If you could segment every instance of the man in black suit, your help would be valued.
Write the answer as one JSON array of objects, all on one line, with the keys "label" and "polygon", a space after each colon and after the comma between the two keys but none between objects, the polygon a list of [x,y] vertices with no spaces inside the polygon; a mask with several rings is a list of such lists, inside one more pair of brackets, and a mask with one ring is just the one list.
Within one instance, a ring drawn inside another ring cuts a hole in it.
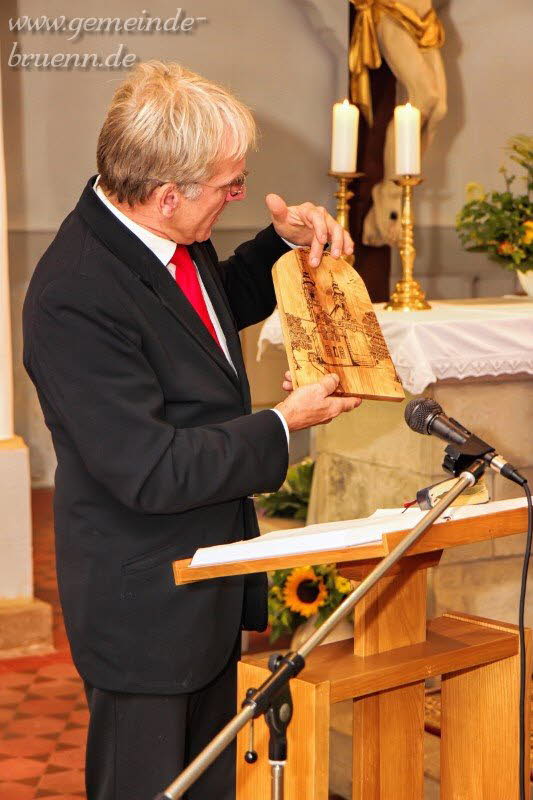
[{"label": "man in black suit", "polygon": [[[37,391],[57,456],[54,500],[58,582],[73,659],[85,683],[90,711],[86,773],[88,800],[147,800],[167,785],[235,712],[235,672],[242,631],[266,628],[266,576],[232,577],[176,588],[170,563],[206,546],[256,536],[259,531],[250,494],[278,489],[286,476],[289,431],[325,422],[359,404],[360,400],[331,397],[338,381],[332,376],[295,392],[287,379],[288,396],[277,408],[252,414],[238,331],[267,317],[276,306],[270,267],[292,245],[311,245],[310,261],[316,263],[327,240],[334,255],[353,249],[350,238],[325,210],[308,203],[288,208],[276,194],[266,198],[273,224],[238,248],[227,262],[219,262],[209,238],[212,226],[226,204],[245,195],[245,155],[255,132],[249,110],[224,90],[175,64],[141,64],[116,92],[98,141],[98,177],[91,179],[34,272],[24,305],[24,363]],[[190,800],[227,800],[234,796],[234,751],[230,747],[189,792]]]}]

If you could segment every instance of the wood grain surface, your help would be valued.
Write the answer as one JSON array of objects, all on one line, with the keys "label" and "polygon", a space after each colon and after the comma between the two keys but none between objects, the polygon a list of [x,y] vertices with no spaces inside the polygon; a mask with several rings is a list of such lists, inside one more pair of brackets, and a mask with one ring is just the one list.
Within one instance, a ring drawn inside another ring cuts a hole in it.
[{"label": "wood grain surface", "polygon": [[[516,653],[502,659],[443,674],[441,697],[441,800],[464,798],[471,800],[500,800],[518,798],[520,782],[524,784],[524,796],[529,798],[530,756],[530,703],[526,701],[524,775],[519,777],[519,703],[520,657],[517,649]],[[531,629],[525,631],[526,675],[526,698],[531,697]],[[488,620],[484,623],[495,632],[503,630],[506,623],[492,623]]]},{"label": "wood grain surface", "polygon": [[[285,774],[284,800],[328,800],[329,736],[330,701],[329,685],[327,681],[308,682],[294,678],[290,684],[294,707],[293,717],[288,728],[288,759]],[[271,800],[271,776],[268,754],[269,732],[263,715],[254,722],[254,747],[258,755],[258,761],[251,766],[244,761],[244,754],[249,746],[249,725],[237,736],[237,800]],[[246,695],[246,688],[260,686],[271,674],[266,664],[257,665],[241,661],[238,665],[238,711]]]},{"label": "wood grain surface", "polygon": [[[423,800],[423,759],[424,679],[400,686],[403,680],[387,691],[374,692],[368,696],[358,697],[353,691],[353,755],[352,770],[353,800],[377,800],[393,797],[397,800]],[[355,608],[354,619],[354,654],[366,661],[370,657],[394,651],[399,652],[426,641],[426,616],[427,570],[405,560],[405,568],[395,576],[382,578],[363,598]],[[404,672],[398,665],[394,673],[396,679]],[[372,688],[378,687],[373,675]],[[409,770],[404,769],[404,764],[409,764]]]},{"label": "wood grain surface", "polygon": [[[317,647],[306,659],[306,667],[291,684],[295,703],[295,717],[289,728],[289,757],[286,774],[287,800],[326,800],[330,704],[354,698],[353,731],[353,800],[421,800],[423,792],[423,682],[426,677],[443,674],[442,717],[442,797],[448,800],[510,800],[518,795],[518,627],[459,612],[448,613],[428,623],[425,639],[417,642],[422,636],[422,579],[413,575],[416,585],[409,580],[399,593],[408,624],[397,639],[390,623],[379,625],[384,614],[393,623],[397,605],[394,598],[382,594],[376,619],[369,617],[370,604],[361,619],[359,631],[366,639],[359,649],[365,654],[354,653],[354,641],[350,639]],[[248,731],[241,732],[238,743],[238,800],[267,800],[270,796],[266,727],[261,719],[256,729],[257,764],[249,766],[242,761],[248,745]],[[268,676],[268,653],[246,654],[239,665],[239,702],[244,698],[247,687],[260,685]],[[530,634],[527,630],[527,663],[530,668]],[[528,676],[527,697],[532,687]],[[529,737],[529,716],[525,733]]]},{"label": "wood grain surface", "polygon": [[370,399],[396,401],[404,400],[404,392],[392,361],[364,283],[355,270],[343,258],[335,259],[328,253],[324,253],[320,264],[316,269],[308,265],[309,249],[299,248],[288,252],[276,262],[272,271],[285,345],[294,388],[314,383],[326,374],[335,373],[341,378],[336,394],[342,396],[357,396]]}]

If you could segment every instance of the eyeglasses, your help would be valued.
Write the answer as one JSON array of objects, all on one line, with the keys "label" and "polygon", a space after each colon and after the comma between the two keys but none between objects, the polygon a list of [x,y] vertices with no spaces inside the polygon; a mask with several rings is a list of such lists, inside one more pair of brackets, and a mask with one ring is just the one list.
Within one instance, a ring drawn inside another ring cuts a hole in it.
[{"label": "eyeglasses", "polygon": [[222,191],[226,194],[230,194],[231,197],[235,197],[243,193],[246,185],[246,180],[249,173],[245,170],[241,175],[234,179],[229,183],[219,186],[212,185],[207,183],[197,183],[197,185],[204,186]]},{"label": "eyeglasses", "polygon": [[[187,185],[193,185],[204,186],[215,189],[219,191],[223,191],[226,196],[229,193],[231,197],[236,197],[240,195],[244,192],[246,185],[247,178],[249,171],[245,171],[229,183],[217,186],[201,182],[192,182]],[[157,181],[160,186],[170,182],[155,178],[150,177],[143,180],[148,181]]]}]

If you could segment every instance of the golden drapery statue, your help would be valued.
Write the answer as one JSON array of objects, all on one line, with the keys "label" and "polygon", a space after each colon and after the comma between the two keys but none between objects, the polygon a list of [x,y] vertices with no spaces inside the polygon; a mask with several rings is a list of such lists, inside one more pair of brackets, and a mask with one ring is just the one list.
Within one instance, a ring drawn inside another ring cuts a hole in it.
[{"label": "golden drapery statue", "polygon": [[433,7],[422,17],[412,8],[405,4],[394,0],[350,0],[356,8],[357,13],[350,44],[349,62],[352,100],[361,110],[370,125],[373,125],[372,102],[368,69],[380,68],[381,56],[377,33],[377,26],[382,14],[387,14],[406,30],[421,49],[439,48],[443,45],[445,37],[443,27]]},{"label": "golden drapery statue", "polygon": [[[432,0],[351,0],[357,12],[350,47],[349,60],[352,101],[358,105],[370,125],[373,120],[369,70],[379,68],[384,57],[407,99],[421,111],[421,141],[422,153],[430,145],[438,125],[446,113],[446,81],[440,47],[444,42],[444,29],[433,7]],[[393,118],[387,127],[383,160],[384,171],[383,179],[372,188],[373,204],[365,218],[363,226],[363,243],[371,246],[394,245],[398,243],[400,232],[400,190],[392,180],[395,176],[394,149],[394,123]],[[433,0],[438,8],[444,0]]]}]

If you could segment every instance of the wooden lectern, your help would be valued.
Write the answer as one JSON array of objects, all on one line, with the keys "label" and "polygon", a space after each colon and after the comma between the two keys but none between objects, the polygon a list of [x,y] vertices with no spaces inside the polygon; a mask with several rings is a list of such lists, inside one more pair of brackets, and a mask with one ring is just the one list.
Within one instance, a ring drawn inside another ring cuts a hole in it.
[{"label": "wooden lectern", "polygon": [[[330,704],[353,698],[353,800],[423,800],[424,679],[442,674],[441,800],[511,800],[519,796],[519,632],[514,625],[452,612],[428,622],[426,618],[427,568],[437,566],[445,548],[524,532],[527,527],[527,509],[522,508],[433,525],[388,575],[356,606],[354,639],[318,647],[308,658],[305,670],[291,682],[295,711],[288,733],[288,760],[285,775],[285,800],[328,800],[328,781]],[[190,559],[173,563],[176,584],[222,576],[312,564],[337,562],[343,575],[359,582],[407,532],[385,533],[381,544],[347,548],[210,567],[190,568]],[[248,744],[248,730],[241,731],[237,741],[237,800],[270,800],[270,769],[268,761],[268,730],[262,718],[255,722],[255,747],[260,759],[251,766],[243,761]],[[268,677],[268,654],[245,656],[238,666],[238,709],[248,687],[257,687]],[[529,797],[529,701],[531,686],[531,632],[526,630],[526,706],[524,783]]]}]

